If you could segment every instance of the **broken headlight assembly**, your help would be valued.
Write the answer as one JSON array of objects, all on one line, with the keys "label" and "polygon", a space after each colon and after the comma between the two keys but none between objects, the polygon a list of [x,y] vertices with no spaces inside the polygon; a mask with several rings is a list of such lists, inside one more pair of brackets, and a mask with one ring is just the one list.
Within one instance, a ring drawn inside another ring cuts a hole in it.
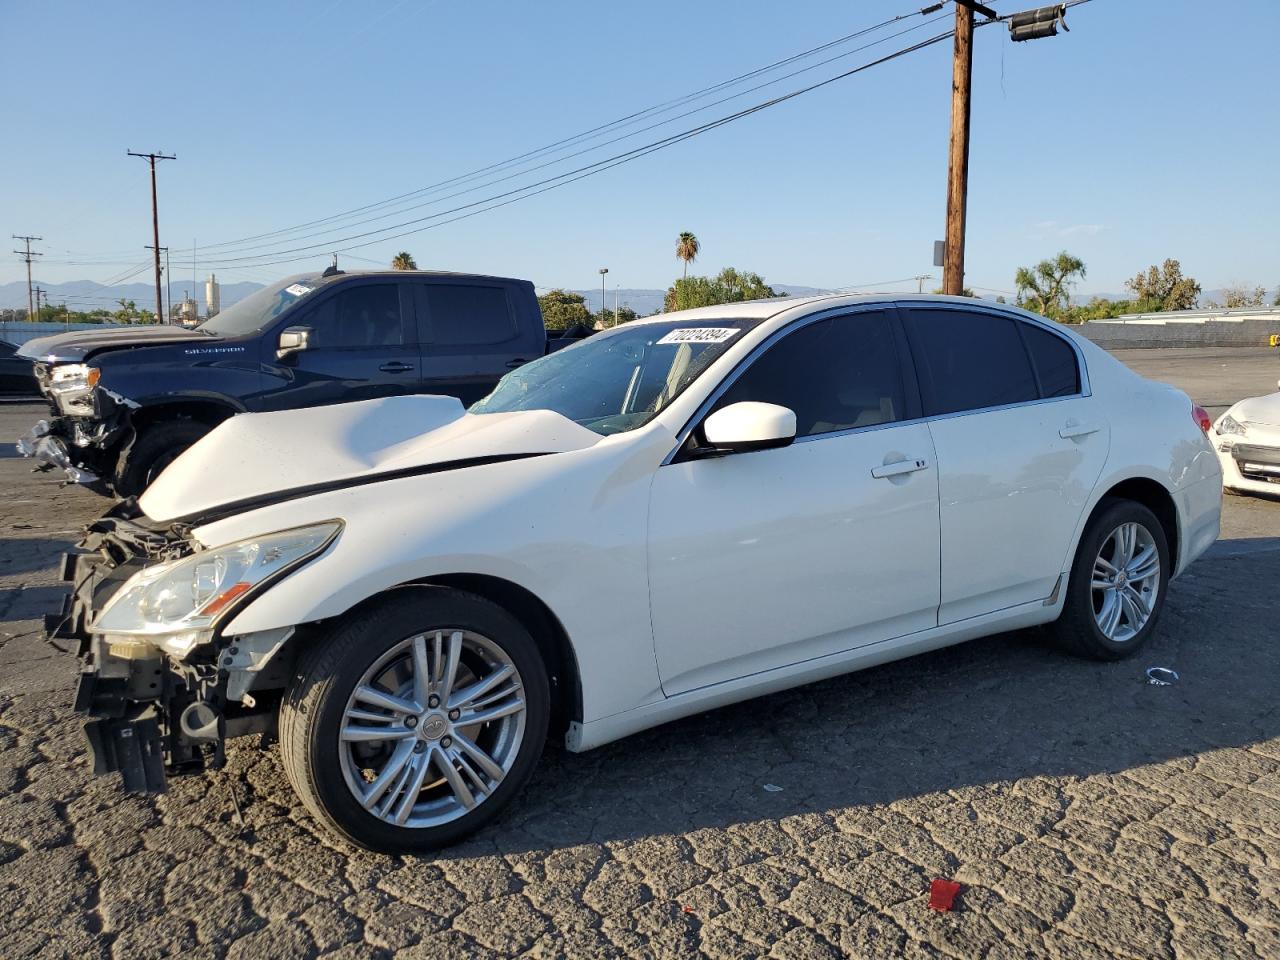
[{"label": "broken headlight assembly", "polygon": [[1223,416],[1219,421],[1216,428],[1217,432],[1221,435],[1228,435],[1245,436],[1247,433],[1246,426],[1235,419],[1228,413]]},{"label": "broken headlight assembly", "polygon": [[94,389],[100,380],[101,372],[98,368],[83,364],[63,364],[51,368],[49,372],[48,392],[55,401],[61,413],[70,416],[93,416],[96,412]]},{"label": "broken headlight assembly", "polygon": [[143,569],[121,587],[90,626],[90,632],[101,637],[114,655],[145,655],[146,648],[156,648],[179,660],[187,656],[195,647],[212,639],[217,621],[246,597],[321,554],[338,535],[343,522],[336,520],[305,527],[286,530],[222,546]]}]

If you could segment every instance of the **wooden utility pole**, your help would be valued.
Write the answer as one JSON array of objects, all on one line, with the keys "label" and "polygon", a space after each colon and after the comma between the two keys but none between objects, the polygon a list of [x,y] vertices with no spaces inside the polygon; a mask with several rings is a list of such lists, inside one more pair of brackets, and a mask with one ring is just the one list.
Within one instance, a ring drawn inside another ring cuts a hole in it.
[{"label": "wooden utility pole", "polygon": [[27,268],[28,304],[27,320],[31,322],[34,318],[33,311],[32,263],[34,258],[43,254],[31,251],[31,241],[41,241],[41,237],[21,235],[12,235],[13,239],[24,241],[26,249],[13,251],[24,258]]},{"label": "wooden utility pole", "polygon": [[126,155],[148,159],[150,166],[152,206],[153,218],[153,244],[150,248],[154,253],[154,270],[156,301],[156,314],[157,322],[163,322],[164,314],[162,294],[160,253],[161,249],[159,242],[156,173],[155,166],[157,160],[176,159],[176,155],[165,155],[161,153],[137,153],[130,150]]},{"label": "wooden utility pole", "polygon": [[963,0],[956,0],[953,63],[951,127],[950,133],[943,294],[962,295],[964,283],[965,236],[970,125],[970,114],[974,19],[974,10]]}]

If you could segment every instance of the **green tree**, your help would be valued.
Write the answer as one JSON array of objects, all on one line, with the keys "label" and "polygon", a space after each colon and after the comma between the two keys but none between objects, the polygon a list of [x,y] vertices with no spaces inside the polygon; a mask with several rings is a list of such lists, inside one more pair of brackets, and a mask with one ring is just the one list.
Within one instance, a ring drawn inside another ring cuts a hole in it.
[{"label": "green tree", "polygon": [[635,311],[628,307],[620,307],[615,317],[615,311],[607,308],[595,316],[596,321],[603,329],[635,320],[638,316]]},{"label": "green tree", "polygon": [[[977,298],[977,294],[970,288],[962,288],[961,296],[972,298]],[[937,295],[943,294],[944,292],[943,288],[935,288],[932,292]],[[999,297],[997,302],[1003,302]]]},{"label": "green tree", "polygon": [[1044,260],[1032,267],[1022,267],[1018,269],[1015,278],[1018,305],[1056,320],[1066,314],[1070,299],[1070,288],[1076,280],[1086,275],[1086,267],[1083,261],[1064,250],[1053,258]]},{"label": "green tree", "polygon": [[694,234],[688,231],[679,233],[676,251],[676,257],[684,262],[683,276],[687,277],[688,264],[696,259],[700,251],[700,243]]},{"label": "green tree", "polygon": [[559,289],[555,289],[538,297],[545,328],[556,330],[563,330],[578,324],[592,325],[593,317],[585,304],[585,299],[582,295]]},{"label": "green tree", "polygon": [[391,265],[391,269],[399,271],[410,271],[418,269],[416,262],[411,254],[406,251],[401,251],[392,258]]},{"label": "green tree", "polygon": [[776,297],[785,295],[774,290],[757,274],[750,272],[741,272],[729,266],[714,278],[696,276],[677,279],[664,296],[664,312],[698,307]]},{"label": "green tree", "polygon": [[135,301],[127,299],[122,297],[114,302],[120,305],[120,309],[114,312],[113,316],[117,321],[128,324],[133,323],[138,316],[138,313]]},{"label": "green tree", "polygon": [[1153,265],[1126,282],[1126,287],[1134,293],[1136,300],[1143,306],[1135,312],[1152,312],[1193,309],[1197,304],[1201,289],[1200,284],[1192,278],[1183,276],[1179,260],[1166,259],[1161,267]]}]

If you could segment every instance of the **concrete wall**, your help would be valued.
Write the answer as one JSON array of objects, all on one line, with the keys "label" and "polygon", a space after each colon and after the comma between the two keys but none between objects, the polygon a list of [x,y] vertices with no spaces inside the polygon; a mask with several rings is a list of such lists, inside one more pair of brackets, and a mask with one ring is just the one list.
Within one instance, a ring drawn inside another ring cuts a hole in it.
[{"label": "concrete wall", "polygon": [[1109,349],[1165,347],[1268,347],[1271,335],[1280,335],[1280,315],[1272,317],[1236,320],[1189,322],[1140,323],[1094,322],[1082,324],[1074,329],[1099,345]]},{"label": "concrete wall", "polygon": [[76,331],[89,330],[97,330],[121,326],[116,323],[93,324],[83,323],[60,323],[0,321],[0,339],[18,345],[35,338]]}]

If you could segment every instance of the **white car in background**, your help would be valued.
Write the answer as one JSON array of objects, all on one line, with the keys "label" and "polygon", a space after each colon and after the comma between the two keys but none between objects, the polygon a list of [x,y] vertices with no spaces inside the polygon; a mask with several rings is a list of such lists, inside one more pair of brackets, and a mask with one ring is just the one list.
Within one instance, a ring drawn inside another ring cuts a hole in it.
[{"label": "white car in background", "polygon": [[692,713],[994,633],[1045,624],[1073,652],[1107,661],[1136,654],[1153,634],[1172,580],[1218,537],[1222,478],[1204,414],[1178,389],[1145,380],[1072,330],[1016,309],[963,298],[839,296],[726,305],[632,321],[513,371],[469,413],[449,397],[401,397],[228,419],[174,462],[140,498],[107,514],[63,573],[77,585],[74,601],[50,622],[53,635],[79,638],[87,661],[77,697],[99,772],[121,771],[127,789],[163,790],[166,774],[219,766],[226,738],[278,726],[283,766],[317,822],[353,843],[388,851],[428,850],[455,841],[493,819],[529,777],[549,733],[577,752]]},{"label": "white car in background", "polygon": [[1280,497],[1280,392],[1241,400],[1223,414],[1214,425],[1214,440],[1223,472],[1224,488],[1233,493],[1257,493]]}]

